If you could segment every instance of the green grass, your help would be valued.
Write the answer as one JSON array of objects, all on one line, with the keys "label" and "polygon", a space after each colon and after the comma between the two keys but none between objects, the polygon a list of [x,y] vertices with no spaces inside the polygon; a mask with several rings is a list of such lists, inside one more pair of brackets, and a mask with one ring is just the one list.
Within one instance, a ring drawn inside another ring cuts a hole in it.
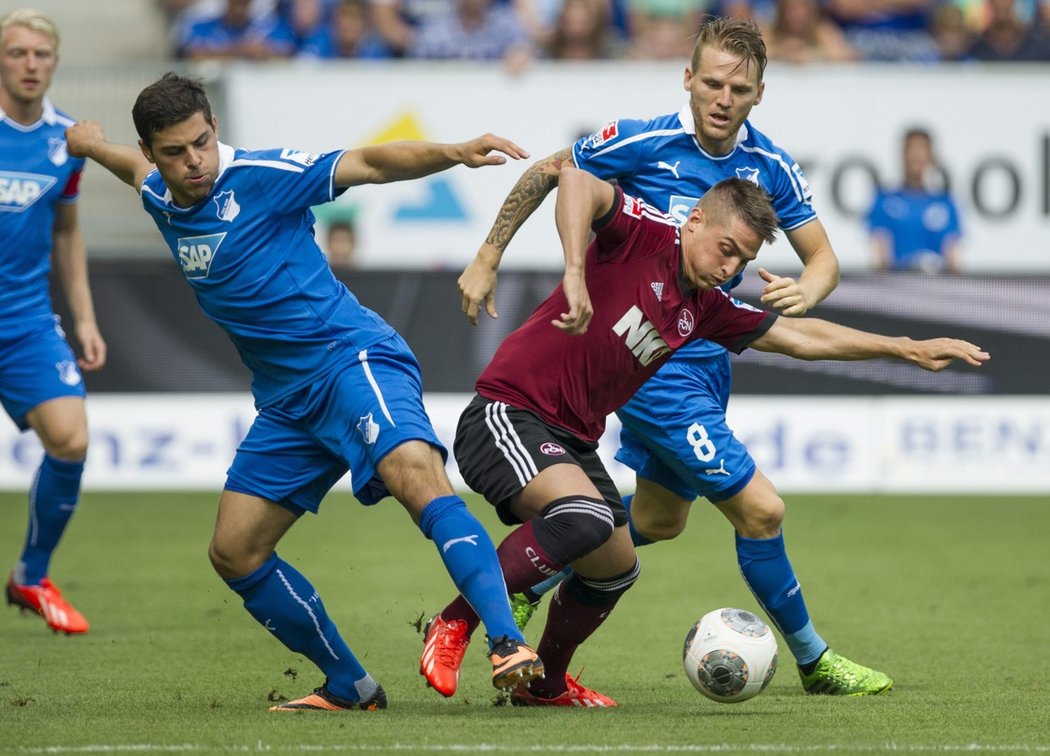
[{"label": "green grass", "polygon": [[[688,530],[679,540],[642,550],[642,578],[595,637],[578,652],[574,668],[586,667],[583,682],[619,700],[615,710],[533,710],[503,706],[491,687],[480,641],[469,650],[458,695],[447,701],[426,688],[417,673],[418,621],[451,599],[450,583],[435,552],[394,502],[363,509],[347,496],[331,496],[318,517],[307,517],[287,536],[280,553],[310,576],[349,642],[390,696],[390,709],[379,714],[269,714],[268,697],[297,697],[322,682],[319,672],[264,633],[212,571],[206,557],[216,494],[88,493],[56,557],[51,574],[94,625],[87,637],[53,636],[38,618],[0,609],[0,751],[40,753],[116,750],[301,752],[312,751],[693,752],[1050,751],[1050,501],[1045,498],[788,496],[787,543],[817,628],[838,651],[894,675],[895,690],[879,698],[844,700],[803,695],[786,647],[781,642],[781,668],[764,694],[740,705],[717,705],[691,690],[680,665],[681,642],[698,615],[723,605],[757,608],[737,572],[731,530],[714,509],[698,503]],[[0,552],[9,563],[16,559],[25,525],[24,496],[0,493]],[[482,502],[470,501],[498,541],[506,532]],[[543,613],[532,620],[530,639],[542,628]]]}]

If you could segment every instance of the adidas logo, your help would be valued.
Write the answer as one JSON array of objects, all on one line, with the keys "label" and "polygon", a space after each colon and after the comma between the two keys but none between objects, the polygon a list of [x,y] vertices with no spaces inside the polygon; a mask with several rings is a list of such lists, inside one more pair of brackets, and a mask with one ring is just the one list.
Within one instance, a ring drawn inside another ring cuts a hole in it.
[{"label": "adidas logo", "polygon": [[658,301],[662,301],[662,296],[664,287],[664,283],[660,282],[652,282],[650,285],[653,291],[656,295]]}]

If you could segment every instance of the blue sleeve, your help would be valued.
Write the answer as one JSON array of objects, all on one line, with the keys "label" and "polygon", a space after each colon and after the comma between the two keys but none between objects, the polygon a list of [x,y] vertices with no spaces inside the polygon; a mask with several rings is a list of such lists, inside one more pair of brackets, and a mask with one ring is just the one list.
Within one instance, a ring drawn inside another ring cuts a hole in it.
[{"label": "blue sleeve", "polygon": [[781,228],[785,231],[796,229],[815,219],[816,213],[812,206],[812,193],[807,179],[797,162],[786,152],[779,150],[775,158],[769,190],[774,208]]},{"label": "blue sleeve", "polygon": [[343,154],[343,150],[320,154],[315,154],[289,149],[275,149],[239,155],[238,162],[243,161],[253,167],[255,177],[275,209],[283,213],[294,212],[331,201],[342,193],[335,187],[334,176],[335,168]]},{"label": "blue sleeve", "polygon": [[577,140],[572,147],[574,161],[577,167],[603,179],[614,179],[635,174],[642,159],[643,149],[639,146],[640,142],[631,138],[647,130],[649,122],[635,119],[621,119],[607,124],[595,133]]},{"label": "blue sleeve", "polygon": [[877,194],[873,204],[868,214],[867,221],[869,231],[882,230],[892,230],[890,225],[889,218],[885,211],[885,201],[886,197],[884,193],[880,191]]}]

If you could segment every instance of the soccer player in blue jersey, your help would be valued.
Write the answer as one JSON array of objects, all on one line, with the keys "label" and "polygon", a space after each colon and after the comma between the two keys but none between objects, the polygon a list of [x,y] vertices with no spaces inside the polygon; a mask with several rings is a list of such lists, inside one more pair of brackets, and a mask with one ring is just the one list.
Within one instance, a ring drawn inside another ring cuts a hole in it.
[{"label": "soccer player in blue jersey", "polygon": [[419,366],[404,340],[335,278],[314,238],[311,206],[332,200],[349,187],[417,178],[461,164],[473,167],[505,163],[497,151],[518,159],[528,155],[506,139],[488,135],[460,144],[402,142],[316,154],[286,148],[251,152],[223,145],[202,83],[170,73],[140,92],[132,113],[140,139],[139,150],[106,142],[99,123],[83,122],[67,130],[70,153],[95,160],[136,189],[205,313],[227,332],[249,370],[258,413],[229,470],[208,555],[218,574],[241,596],[249,613],[290,649],[311,659],[328,677],[312,694],[270,709],[372,710],[386,708],[386,696],[343,640],[309,580],[274,552],[278,541],[304,512],[316,512],[324,495],[349,469],[356,498],[368,506],[390,494],[399,500],[426,537],[433,540],[453,581],[482,617],[489,635],[493,685],[511,688],[543,674],[543,664],[516,627],[492,540],[450,486],[443,466],[446,455],[423,408]]},{"label": "soccer player in blue jersey", "polygon": [[[497,262],[516,231],[557,184],[560,166],[573,164],[601,178],[616,180],[628,192],[684,222],[699,197],[720,179],[734,176],[757,183],[769,192],[783,232],[805,265],[797,280],[758,269],[766,284],[761,300],[784,315],[800,316],[826,297],[838,283],[839,265],[824,228],[812,207],[809,187],[797,163],[746,120],[764,94],[765,47],[757,27],[748,21],[716,17],[702,25],[683,81],[690,101],[681,111],[648,120],[619,120],[530,167],[505,200],[490,235],[460,279],[463,309],[474,324],[481,306],[493,317]],[[731,380],[728,352],[716,344],[700,340],[683,348],[617,412],[623,426],[618,459],[637,472],[636,492],[627,501],[636,546],[673,538],[684,530],[692,500],[704,496],[724,514],[736,530],[736,549],[742,576],[795,655],[804,689],[812,693],[857,695],[882,693],[893,684],[888,676],[834,653],[815,629],[786,552],[782,532],[785,504],[728,426],[725,415]],[[535,598],[558,579],[514,599],[519,619],[526,621]]]},{"label": "soccer player in blue jersey", "polygon": [[[0,20],[0,293],[0,403],[21,430],[33,429],[44,448],[44,458],[34,478],[29,497],[29,522],[24,548],[5,588],[8,603],[40,614],[52,630],[75,634],[88,632],[89,622],[69,603],[48,576],[51,558],[77,506],[88,442],[84,384],[80,370],[98,370],[106,361],[106,344],[98,330],[87,274],[86,254],[77,219],[78,187],[84,161],[68,155],[63,131],[74,122],[45,97],[58,63],[58,33],[52,21],[33,10],[15,10]],[[78,361],[66,340],[50,301],[48,277],[52,262],[69,304],[82,356]]]}]

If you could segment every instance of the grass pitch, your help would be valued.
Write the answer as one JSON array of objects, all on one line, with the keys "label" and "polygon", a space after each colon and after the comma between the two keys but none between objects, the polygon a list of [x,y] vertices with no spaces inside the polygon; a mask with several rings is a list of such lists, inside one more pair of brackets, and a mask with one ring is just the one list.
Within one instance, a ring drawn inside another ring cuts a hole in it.
[{"label": "grass pitch", "polygon": [[[787,544],[816,626],[837,651],[889,673],[897,680],[891,693],[877,698],[843,699],[804,696],[786,646],[780,642],[781,665],[769,688],[756,699],[732,706],[710,702],[692,690],[681,668],[681,645],[691,622],[708,610],[729,605],[758,609],[737,573],[731,528],[714,509],[698,502],[688,531],[680,539],[641,550],[642,577],[600,631],[577,654],[574,669],[587,668],[581,681],[618,699],[620,708],[608,710],[544,710],[511,708],[490,686],[481,638],[468,650],[459,694],[447,701],[425,687],[417,672],[420,622],[451,599],[451,585],[434,550],[393,501],[365,509],[347,495],[330,495],[318,517],[303,518],[279,550],[311,578],[351,646],[388,693],[391,707],[383,713],[269,714],[269,701],[300,696],[322,682],[320,672],[261,631],[211,569],[205,556],[218,494],[87,493],[52,566],[52,575],[93,624],[86,637],[55,636],[35,617],[0,611],[0,751],[17,753],[274,751],[563,753],[606,752],[1050,752],[1050,499],[869,496],[788,496]],[[0,551],[9,564],[18,556],[25,525],[24,495],[0,493]],[[469,500],[498,542],[507,532],[482,501]],[[529,639],[538,637],[545,615],[539,613],[528,630]]]}]

